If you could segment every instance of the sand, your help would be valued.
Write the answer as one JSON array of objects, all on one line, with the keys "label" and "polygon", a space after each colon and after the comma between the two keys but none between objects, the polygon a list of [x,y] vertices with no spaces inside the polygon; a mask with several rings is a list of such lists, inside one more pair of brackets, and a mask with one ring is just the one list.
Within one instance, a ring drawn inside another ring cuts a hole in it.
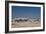
[{"label": "sand", "polygon": [[12,28],[16,28],[25,27],[40,27],[41,25],[42,24],[38,21],[34,21],[36,22],[32,21],[33,22],[29,21],[25,21],[27,22],[24,21],[22,22],[12,22]]}]

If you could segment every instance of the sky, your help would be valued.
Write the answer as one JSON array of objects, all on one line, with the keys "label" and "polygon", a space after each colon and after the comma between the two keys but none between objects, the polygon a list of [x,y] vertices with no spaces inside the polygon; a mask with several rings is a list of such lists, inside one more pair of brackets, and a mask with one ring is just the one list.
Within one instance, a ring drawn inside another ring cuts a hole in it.
[{"label": "sky", "polygon": [[20,6],[12,6],[12,18],[19,17],[32,17],[32,18],[40,16],[40,14],[41,8],[39,7],[32,7]]}]

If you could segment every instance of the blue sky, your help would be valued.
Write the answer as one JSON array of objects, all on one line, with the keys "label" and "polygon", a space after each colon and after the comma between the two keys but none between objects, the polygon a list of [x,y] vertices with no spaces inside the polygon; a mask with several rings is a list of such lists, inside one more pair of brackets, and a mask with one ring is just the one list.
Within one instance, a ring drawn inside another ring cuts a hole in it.
[{"label": "blue sky", "polygon": [[40,14],[41,8],[39,7],[31,7],[19,6],[12,6],[12,18],[17,17],[33,17],[31,18],[35,17],[40,16]]}]

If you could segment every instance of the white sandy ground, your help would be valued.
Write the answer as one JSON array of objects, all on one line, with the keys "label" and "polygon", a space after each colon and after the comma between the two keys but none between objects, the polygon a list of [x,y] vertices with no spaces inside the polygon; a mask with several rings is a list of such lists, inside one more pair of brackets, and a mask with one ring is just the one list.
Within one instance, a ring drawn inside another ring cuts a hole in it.
[{"label": "white sandy ground", "polygon": [[12,28],[16,28],[23,27],[40,27],[41,25],[42,24],[38,21],[33,22],[35,21],[30,22],[32,21],[26,21],[28,22],[22,21],[24,22],[12,22]]}]

